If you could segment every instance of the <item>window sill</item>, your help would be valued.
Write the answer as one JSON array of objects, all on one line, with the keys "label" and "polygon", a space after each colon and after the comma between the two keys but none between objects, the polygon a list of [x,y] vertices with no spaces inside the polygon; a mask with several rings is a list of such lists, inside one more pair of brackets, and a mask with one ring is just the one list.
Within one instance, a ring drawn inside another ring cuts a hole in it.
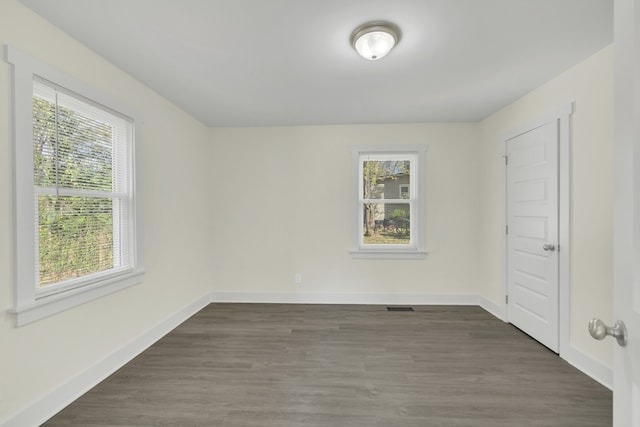
[{"label": "window sill", "polygon": [[19,327],[72,308],[77,306],[143,282],[144,270],[140,269],[122,275],[118,275],[114,277],[108,277],[88,285],[63,292],[39,298],[29,304],[24,304],[10,309],[7,311],[15,316],[15,326]]},{"label": "window sill", "polygon": [[360,249],[354,249],[350,251],[352,259],[424,259],[427,255],[427,251],[421,250],[382,250],[378,249],[374,250]]}]

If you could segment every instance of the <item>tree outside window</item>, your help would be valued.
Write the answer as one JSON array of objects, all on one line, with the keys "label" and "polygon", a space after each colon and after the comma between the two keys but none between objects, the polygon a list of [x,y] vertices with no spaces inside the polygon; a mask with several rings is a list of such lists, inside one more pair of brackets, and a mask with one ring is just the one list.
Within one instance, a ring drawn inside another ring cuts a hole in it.
[{"label": "tree outside window", "polygon": [[426,145],[397,145],[395,146],[352,146],[352,154],[354,186],[354,223],[352,256],[356,258],[422,258],[426,254],[424,233],[425,227],[425,177]]}]

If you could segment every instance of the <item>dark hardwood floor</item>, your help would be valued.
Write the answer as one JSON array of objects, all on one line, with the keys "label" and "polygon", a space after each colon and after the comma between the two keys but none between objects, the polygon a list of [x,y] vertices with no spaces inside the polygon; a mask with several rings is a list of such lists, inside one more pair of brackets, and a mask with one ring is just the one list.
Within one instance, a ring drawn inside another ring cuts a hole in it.
[{"label": "dark hardwood floor", "polygon": [[60,426],[347,426],[351,427],[500,426],[518,427],[523,426],[602,427],[612,425],[612,393],[512,326],[497,319],[480,308],[471,306],[415,306],[415,312],[388,312],[384,306],[336,305],[211,304],[44,424],[49,427]]}]

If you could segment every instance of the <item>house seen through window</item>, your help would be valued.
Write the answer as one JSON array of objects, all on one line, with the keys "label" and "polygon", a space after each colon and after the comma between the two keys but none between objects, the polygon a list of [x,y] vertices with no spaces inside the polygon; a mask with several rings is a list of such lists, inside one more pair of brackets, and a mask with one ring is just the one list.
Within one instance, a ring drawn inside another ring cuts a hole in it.
[{"label": "house seen through window", "polygon": [[353,149],[354,169],[357,200],[356,204],[357,218],[354,229],[355,235],[353,254],[359,257],[365,255],[398,254],[422,255],[424,251],[424,212],[425,208],[424,185],[425,168],[424,163],[426,147],[422,146],[403,147],[397,151],[392,148],[369,147]]},{"label": "house seen through window", "polygon": [[403,196],[400,190],[400,185],[408,186],[411,180],[411,166],[412,160],[408,159],[386,160],[381,159],[377,160],[367,156],[367,160],[363,160],[362,165],[363,240],[363,244],[410,244],[411,214],[411,204],[409,198]]}]

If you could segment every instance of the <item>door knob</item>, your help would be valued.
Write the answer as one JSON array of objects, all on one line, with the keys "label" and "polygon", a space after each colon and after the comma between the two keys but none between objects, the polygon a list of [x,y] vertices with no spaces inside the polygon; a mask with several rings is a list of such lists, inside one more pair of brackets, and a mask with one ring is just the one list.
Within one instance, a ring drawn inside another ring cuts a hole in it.
[{"label": "door knob", "polygon": [[554,251],[555,249],[555,245],[553,244],[544,244],[543,246],[543,250],[548,251]]},{"label": "door knob", "polygon": [[601,319],[593,318],[589,323],[588,329],[592,337],[598,340],[602,340],[607,336],[611,336],[615,338],[620,346],[625,346],[627,342],[627,333],[625,324],[619,320],[615,322],[613,327],[607,326]]}]

